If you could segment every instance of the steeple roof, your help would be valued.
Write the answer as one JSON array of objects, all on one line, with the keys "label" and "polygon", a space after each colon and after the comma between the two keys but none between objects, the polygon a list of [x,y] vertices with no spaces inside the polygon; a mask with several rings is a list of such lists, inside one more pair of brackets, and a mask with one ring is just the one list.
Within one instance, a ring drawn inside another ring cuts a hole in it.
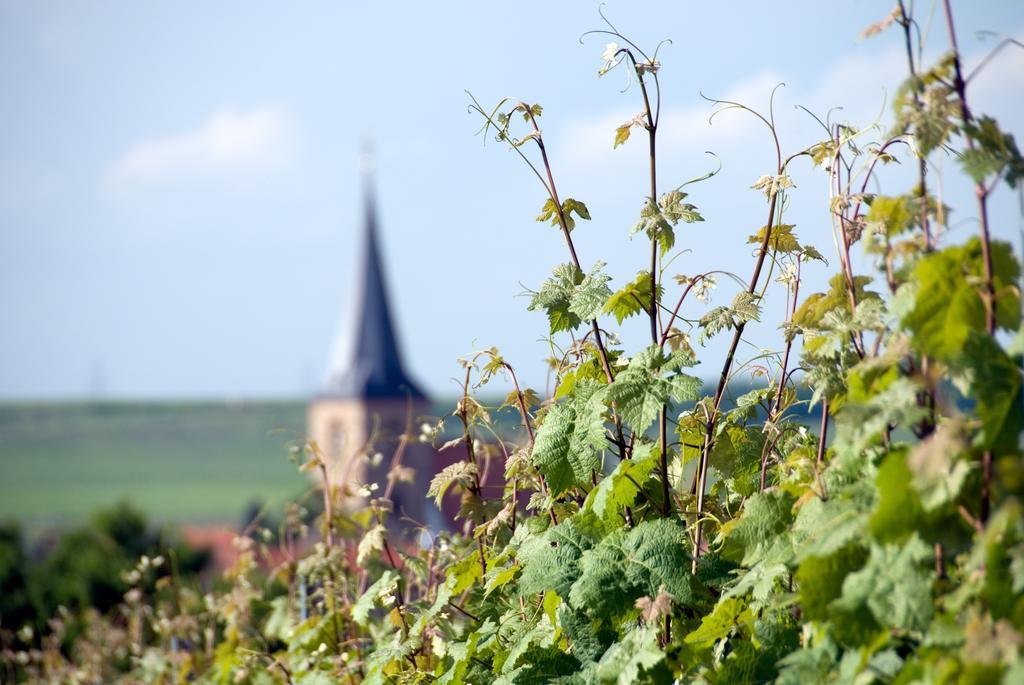
[{"label": "steeple roof", "polygon": [[366,173],[364,192],[364,219],[361,260],[358,267],[359,273],[355,288],[354,316],[350,320],[348,330],[343,333],[347,338],[347,358],[342,357],[340,366],[332,370],[326,389],[328,395],[352,398],[381,399],[390,398],[425,397],[417,386],[407,375],[403,367],[395,328],[391,315],[378,235],[376,206],[372,184]]}]

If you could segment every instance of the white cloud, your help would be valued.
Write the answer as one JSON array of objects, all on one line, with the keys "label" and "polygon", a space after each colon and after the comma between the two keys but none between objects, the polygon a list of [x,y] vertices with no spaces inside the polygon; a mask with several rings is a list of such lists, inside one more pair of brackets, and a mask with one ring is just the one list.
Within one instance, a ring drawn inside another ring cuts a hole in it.
[{"label": "white cloud", "polygon": [[[821,137],[820,128],[806,113],[792,110],[797,105],[803,105],[823,119],[830,107],[844,107],[842,111],[832,113],[835,118],[862,124],[871,123],[880,113],[889,114],[882,105],[897,85],[903,64],[898,49],[886,49],[881,52],[847,54],[822,70],[811,84],[802,84],[769,70],[760,71],[720,92],[705,93],[708,97],[742,103],[767,116],[769,98],[774,88],[784,83],[776,92],[774,103],[775,118],[786,154]],[[722,112],[708,122],[716,107],[712,102],[684,106],[664,105],[659,126],[659,152],[671,154],[686,152],[698,154],[706,150],[722,151],[749,143],[750,134],[768,134],[763,124],[752,115],[738,111]],[[631,118],[636,112],[619,110],[569,123],[567,127],[566,151],[571,162],[583,167],[632,155],[644,156],[647,146],[625,144],[636,149],[628,151],[611,149],[615,128]],[[642,131],[634,128],[634,135],[643,135]]]},{"label": "white cloud", "polygon": [[[784,81],[787,85],[776,92],[774,110],[784,154],[791,153],[821,138],[824,134],[819,125],[804,112],[793,112],[796,105],[804,106],[823,119],[830,115],[833,122],[844,121],[863,127],[877,121],[885,131],[891,122],[891,102],[896,90],[906,75],[906,58],[901,48],[891,45],[884,47],[875,39],[823,66],[811,82],[788,79],[773,71],[760,71],[726,89],[724,93],[709,92],[705,95],[743,103],[767,115],[768,100],[773,88]],[[705,150],[724,152],[750,143],[749,134],[764,134],[763,125],[752,116],[738,112],[725,112],[708,121],[715,107],[707,102],[686,106],[675,106],[670,102],[680,99],[668,93],[659,126],[659,152],[667,156],[681,153],[698,155]],[[566,161],[580,169],[601,168],[601,162],[634,162],[646,155],[646,145],[631,140],[621,149],[612,151],[615,128],[634,117],[636,111],[617,109],[569,122],[564,132]],[[1012,131],[1020,110],[1020,94],[1024,81],[1024,50],[1011,45],[988,64],[971,84],[970,97],[980,106],[975,108],[1005,118]],[[992,46],[973,47],[965,59],[968,71],[977,64]],[[1017,32],[1013,37],[1024,43],[1024,34]],[[633,129],[634,137],[643,136],[643,130]]]},{"label": "white cloud", "polygon": [[[717,116],[709,126],[709,118],[715,109],[710,102],[701,101],[701,104],[681,107],[663,105],[658,132],[659,151],[666,154],[686,149],[713,149],[716,142],[734,141],[741,135],[754,130],[757,124],[753,117],[735,116]],[[570,163],[584,167],[602,161],[621,160],[625,157],[638,157],[646,155],[647,146],[630,139],[623,148],[613,151],[613,141],[616,128],[634,117],[638,112],[622,109],[568,123],[565,134],[565,152]],[[751,103],[761,101],[781,79],[773,73],[763,72],[735,85],[723,94],[713,94],[723,99]],[[633,128],[633,137],[646,139],[646,134],[642,129]]]},{"label": "white cloud", "polygon": [[105,179],[108,190],[120,194],[198,174],[209,176],[232,176],[280,167],[287,163],[293,153],[294,133],[290,119],[283,110],[275,108],[261,108],[248,111],[221,110],[216,112],[198,129],[166,137],[141,141],[129,148],[110,168]]}]

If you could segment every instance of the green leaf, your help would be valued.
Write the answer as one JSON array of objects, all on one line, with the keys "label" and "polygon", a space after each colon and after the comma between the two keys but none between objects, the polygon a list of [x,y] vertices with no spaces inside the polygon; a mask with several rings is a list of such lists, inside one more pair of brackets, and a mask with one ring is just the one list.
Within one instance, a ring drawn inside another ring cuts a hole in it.
[{"label": "green leaf", "polygon": [[812,556],[827,556],[848,544],[859,540],[865,535],[869,514],[874,503],[874,486],[870,483],[857,483],[845,488],[833,490],[827,500],[812,498],[799,508],[793,529],[798,561]]},{"label": "green leaf", "polygon": [[649,239],[659,241],[660,254],[664,255],[674,247],[675,241],[675,235],[673,227],[681,221],[687,223],[703,221],[703,217],[697,212],[694,205],[682,201],[686,198],[686,194],[676,189],[662,195],[656,203],[652,198],[646,198],[645,203],[640,213],[640,219],[632,228],[631,233],[644,232]]},{"label": "green leaf", "polygon": [[362,567],[375,551],[382,551],[384,546],[386,532],[383,525],[378,524],[368,530],[360,541],[357,548],[357,564]]},{"label": "green leaf", "polygon": [[432,479],[428,488],[427,497],[434,497],[437,507],[441,508],[443,498],[448,489],[453,485],[458,485],[467,489],[473,482],[478,470],[476,464],[465,461],[460,461],[446,467],[437,473]]},{"label": "green leaf", "polygon": [[966,366],[972,370],[971,394],[976,398],[976,410],[982,422],[983,431],[980,440],[981,446],[1002,452],[1013,453],[1019,451],[1020,437],[1024,432],[1024,388],[1022,384],[1021,368],[1000,346],[990,335],[972,332],[963,351]]},{"label": "green leaf", "polygon": [[[572,231],[575,227],[574,213],[579,219],[590,220],[591,216],[588,209],[584,203],[572,198],[567,198],[561,204],[561,216],[564,220],[568,231]],[[552,226],[560,227],[560,222],[558,208],[553,199],[548,198],[542,208],[541,212],[535,219],[540,222],[549,222]]]},{"label": "green leaf", "polygon": [[916,224],[918,216],[912,205],[912,199],[906,196],[892,196],[876,195],[869,202],[870,208],[865,218],[865,223],[869,228],[876,227],[882,235],[891,238],[911,230]]},{"label": "green leaf", "polygon": [[[771,233],[768,246],[770,250],[786,254],[795,254],[801,252],[803,249],[797,240],[793,232],[795,225],[787,224],[780,224],[772,227]],[[748,237],[747,244],[753,244],[760,245],[764,244],[765,232],[768,226],[762,226],[756,234]]]},{"label": "green leaf", "polygon": [[557,214],[558,205],[556,205],[553,199],[548,198],[542,208],[541,214],[536,217],[537,222],[542,222],[549,221],[554,225],[558,225]]},{"label": "green leaf", "polygon": [[696,207],[692,204],[684,202],[687,194],[679,190],[672,190],[662,195],[659,199],[658,204],[663,217],[674,226],[680,222],[691,223],[704,221],[703,217],[696,211]]},{"label": "green leaf", "polygon": [[1013,189],[1024,176],[1024,161],[1011,134],[1003,133],[994,119],[988,116],[984,116],[964,126],[964,133],[976,142],[974,149],[968,149],[962,152],[960,161],[966,173],[977,183],[983,183],[990,175],[1005,174],[1005,181]]},{"label": "green leaf", "polygon": [[607,285],[611,278],[600,271],[606,265],[599,260],[588,274],[574,287],[569,304],[569,311],[583,322],[595,319],[599,316],[612,294]]},{"label": "green leaf", "polygon": [[580,574],[579,561],[584,552],[592,548],[595,541],[580,525],[575,517],[571,517],[550,528],[542,534],[529,537],[520,548],[517,554],[517,559],[523,568],[518,584],[520,595],[530,595],[552,590],[564,599],[569,596],[570,589]]},{"label": "green leaf", "polygon": [[646,234],[648,238],[655,239],[661,238],[664,233],[671,233],[673,227],[662,214],[660,208],[657,203],[649,197],[644,199],[645,201],[640,213],[640,217],[636,224],[631,228],[631,233],[637,233],[642,232]]},{"label": "green leaf", "polygon": [[601,480],[597,487],[591,490],[584,504],[584,511],[591,511],[599,518],[611,527],[620,526],[624,520],[621,514],[623,508],[634,504],[635,499],[652,472],[659,465],[660,451],[648,444],[635,445],[631,458],[620,461],[613,472]]},{"label": "green leaf", "polygon": [[489,578],[485,588],[485,597],[488,596],[496,590],[509,584],[515,577],[520,568],[515,565],[514,565],[494,569],[494,574],[489,573]]},{"label": "green leaf", "polygon": [[829,606],[836,599],[841,596],[843,583],[846,577],[864,566],[868,556],[867,550],[855,544],[848,544],[826,555],[809,556],[802,561],[794,576],[799,591],[800,603],[804,615],[808,620],[825,621],[830,617]]},{"label": "green leaf", "polygon": [[853,401],[845,403],[837,418],[836,438],[833,445],[838,449],[853,454],[860,453],[864,448],[881,442],[883,433],[890,426],[909,427],[927,417],[927,410],[918,403],[918,395],[922,388],[916,381],[903,376],[892,381],[881,391],[864,401]]},{"label": "green leaf", "polygon": [[956,94],[953,88],[947,84],[952,83],[953,61],[952,52],[948,52],[934,67],[927,71],[910,77],[898,89],[894,102],[896,112],[895,133],[911,132],[917,139],[918,154],[923,158],[944,144],[957,127],[956,122],[961,114]]},{"label": "green leaf", "polygon": [[[830,290],[826,293],[815,293],[807,297],[803,303],[797,310],[793,317],[793,323],[802,328],[816,329],[820,327],[826,314],[835,310],[851,314],[846,280],[842,273],[838,273],[829,279]],[[866,290],[866,286],[871,282],[871,278],[867,276],[854,276],[854,290],[858,303],[862,303],[869,299],[881,299],[877,292]]]},{"label": "green leaf", "polygon": [[721,550],[722,556],[746,566],[750,566],[763,558],[764,551],[773,544],[774,538],[784,532],[788,532],[793,521],[793,512],[794,498],[787,493],[780,491],[765,491],[753,495],[745,502],[742,516],[726,525],[723,529],[724,542]]},{"label": "green leaf", "polygon": [[476,652],[477,645],[480,635],[476,630],[469,634],[467,641],[453,643],[448,646],[447,655],[452,661],[451,666],[435,681],[440,685],[462,685],[468,667]]},{"label": "green leaf", "polygon": [[752,320],[759,321],[760,313],[759,299],[757,295],[745,291],[741,291],[735,296],[731,305],[732,314],[735,326]]},{"label": "green leaf", "polygon": [[447,578],[452,579],[452,595],[459,595],[473,586],[476,582],[482,578],[483,574],[479,558],[476,554],[471,554],[455,564],[448,569]]},{"label": "green leaf", "polygon": [[[596,348],[590,348],[591,356],[580,362],[575,368],[563,373],[560,379],[554,398],[558,400],[571,394],[577,382],[585,380],[591,380],[604,385],[607,381],[604,368]],[[614,367],[616,360],[622,355],[620,350],[608,350],[609,363]]]},{"label": "green leaf", "polygon": [[553,497],[557,497],[578,483],[588,481],[601,464],[600,451],[606,444],[604,424],[604,386],[588,379],[576,383],[574,391],[566,400],[550,408],[537,432],[532,454],[533,463],[544,476]]},{"label": "green leaf", "polygon": [[[652,302],[651,291],[651,273],[647,271],[640,271],[634,280],[626,285],[620,290],[611,295],[606,304],[604,311],[613,315],[620,324],[628,317],[649,311]],[[657,301],[660,302],[664,291],[663,285],[659,284]]]},{"label": "green leaf", "polygon": [[552,275],[531,298],[528,310],[543,309],[548,315],[551,333],[577,328],[585,320],[591,320],[600,314],[612,292],[606,284],[611,279],[600,271],[604,266],[604,262],[597,262],[586,276],[572,264],[562,264],[554,268]]},{"label": "green leaf", "polygon": [[542,309],[546,312],[550,323],[550,330],[552,334],[562,331],[574,329],[580,325],[581,321],[578,317],[570,312],[570,302],[575,286],[583,280],[583,274],[571,264],[560,264],[553,269],[552,277],[543,283],[540,290],[534,294],[527,309],[531,311]]},{"label": "green leaf", "polygon": [[736,598],[727,598],[719,602],[711,613],[704,616],[700,626],[685,637],[685,642],[703,648],[710,648],[718,641],[731,635],[735,629],[748,626],[754,619],[754,615],[743,600]]},{"label": "green leaf", "polygon": [[574,656],[567,654],[557,647],[533,647],[516,655],[516,661],[519,665],[513,670],[508,672],[504,676],[493,681],[494,685],[546,685],[550,683],[558,683],[560,678],[569,677],[581,670],[581,664]]},{"label": "green leaf", "polygon": [[[930,254],[919,260],[914,269],[917,291],[913,308],[903,318],[903,323],[913,334],[913,345],[921,352],[948,362],[957,361],[972,332],[985,332],[985,307],[980,293],[983,287],[984,267],[982,247],[979,238],[973,238],[967,243]],[[1015,284],[1020,275],[1020,268],[1008,243],[993,240],[990,246],[993,268],[993,286],[997,294],[996,323],[1007,330],[1015,330],[1020,324],[1020,301]]]},{"label": "green leaf", "polygon": [[907,458],[907,465],[912,478],[912,482],[924,509],[929,512],[955,500],[959,494],[971,469],[964,455],[967,446],[961,432],[963,427],[959,421],[952,420],[940,424],[933,433],[913,448]]},{"label": "green leaf", "polygon": [[[725,592],[721,597],[744,597],[750,595],[750,605],[752,610],[757,611],[766,606],[772,596],[789,575],[790,568],[784,563],[759,562],[753,566],[739,577],[734,585]],[[774,549],[782,549],[781,545]]]},{"label": "green leaf", "polygon": [[644,596],[655,596],[663,585],[665,591],[673,597],[676,606],[688,606],[694,601],[698,586],[690,571],[690,556],[687,550],[687,533],[679,523],[669,518],[640,522],[628,532],[620,529],[607,536],[595,547],[584,552],[579,564],[581,574],[569,592],[569,601],[572,606],[593,616],[607,619],[620,617],[635,610],[635,600]]},{"label": "green leaf", "polygon": [[352,606],[352,619],[359,625],[364,627],[368,624],[369,612],[376,606],[380,606],[382,602],[389,603],[397,588],[399,575],[396,570],[389,569],[380,576]]},{"label": "green leaf", "polygon": [[639,433],[646,431],[657,416],[662,406],[670,400],[678,402],[697,400],[702,386],[699,378],[680,373],[675,373],[666,377],[664,373],[670,373],[685,365],[692,365],[692,359],[685,352],[676,352],[668,358],[657,345],[652,345],[631,359],[627,368],[619,372],[613,383],[609,385],[607,399],[615,404],[617,412],[633,431]]},{"label": "green leaf", "polygon": [[572,198],[568,198],[562,202],[562,212],[566,222],[567,230],[572,231],[575,227],[575,221],[573,218],[573,214],[584,220],[591,220],[591,216],[585,204]]},{"label": "green leaf", "polygon": [[665,660],[665,654],[658,646],[656,631],[650,628],[642,628],[630,632],[619,642],[612,645],[601,658],[597,668],[597,677],[600,683],[616,683],[620,685],[631,685],[648,681],[644,676],[650,670]]},{"label": "green leaf", "polygon": [[626,142],[630,136],[632,125],[630,122],[616,128],[615,138],[614,140],[613,149]]},{"label": "green leaf", "polygon": [[808,683],[828,683],[836,661],[838,649],[836,644],[830,638],[826,637],[815,642],[815,644],[792,652],[779,661],[780,671],[777,681],[777,685],[804,685]]},{"label": "green leaf", "polygon": [[886,627],[923,632],[928,626],[934,612],[932,601],[930,573],[924,570],[932,557],[932,550],[915,535],[907,543],[900,545],[884,545],[872,544],[869,560],[861,570],[849,574],[843,582],[842,597],[832,604],[837,608],[850,610],[865,605],[879,624]]},{"label": "green leaf", "polygon": [[702,329],[699,340],[701,344],[721,331],[736,328],[751,320],[758,321],[760,316],[760,307],[758,301],[758,296],[747,291],[740,291],[734,298],[731,305],[727,307],[723,306],[713,308],[699,320],[699,325]]},{"label": "green leaf", "polygon": [[879,469],[876,479],[879,495],[878,506],[869,522],[870,529],[879,540],[887,542],[899,542],[913,534],[924,525],[924,509],[916,492],[910,485],[912,481],[912,474],[907,464],[906,454],[904,450],[895,450],[886,457]]}]

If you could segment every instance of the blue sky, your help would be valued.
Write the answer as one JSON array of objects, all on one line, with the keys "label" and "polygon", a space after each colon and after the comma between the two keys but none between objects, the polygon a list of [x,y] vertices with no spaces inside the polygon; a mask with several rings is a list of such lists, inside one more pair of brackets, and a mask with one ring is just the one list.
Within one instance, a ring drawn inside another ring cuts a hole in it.
[{"label": "blue sky", "polygon": [[[485,104],[510,94],[545,105],[542,123],[562,193],[586,201],[594,218],[574,233],[585,266],[603,258],[618,285],[642,268],[647,247],[628,235],[646,190],[643,150],[636,140],[613,152],[614,128],[641,108],[622,70],[597,78],[604,39],[578,37],[600,23],[596,3],[370,3],[0,2],[0,250],[5,262],[0,274],[0,398],[242,396],[298,396],[312,391],[326,374],[333,344],[350,305],[359,222],[359,147],[365,136],[375,140],[383,237],[405,357],[415,377],[436,394],[452,393],[458,355],[497,344],[532,386],[544,387],[544,315],[527,312],[522,286],[536,287],[565,256],[558,231],[532,220],[543,202],[542,189],[513,155],[475,135],[479,122],[466,112],[467,88]],[[845,108],[840,116],[864,125],[889,112],[884,99],[903,78],[905,65],[898,31],[861,41],[859,31],[891,10],[888,2],[691,3],[607,2],[606,14],[642,47],[673,39],[661,52],[664,105],[660,175],[667,188],[715,165],[703,152],[714,149],[724,166],[718,177],[692,189],[691,197],[708,221],[681,230],[678,272],[693,273],[712,265],[748,276],[752,263],[744,238],[763,223],[763,196],[748,187],[772,166],[772,148],[753,121],[731,112],[707,124],[711,108],[698,94],[741,99],[762,110],[775,83],[786,82],[775,103],[784,150],[794,152],[816,139],[815,125],[794,106]],[[992,112],[1008,130],[1024,138],[1024,50],[1007,51],[970,85],[976,110]],[[971,66],[994,42],[974,36],[982,28],[1024,37],[1024,3],[956,3],[962,48]],[[802,239],[832,256],[824,174],[797,170],[789,219]],[[968,188],[951,172],[943,196],[956,210],[948,241],[973,233]],[[996,235],[1020,245],[1018,198],[1003,187],[992,201]],[[919,2],[932,56],[946,45],[941,15]],[[777,343],[773,322],[751,330],[752,349]],[[723,351],[711,342],[698,371],[711,378]],[[627,345],[642,344],[645,324],[634,319],[622,334]],[[887,188],[903,191],[912,181],[896,169]],[[808,272],[807,293],[822,285],[826,269]],[[766,319],[780,311],[781,292],[772,292]]]}]

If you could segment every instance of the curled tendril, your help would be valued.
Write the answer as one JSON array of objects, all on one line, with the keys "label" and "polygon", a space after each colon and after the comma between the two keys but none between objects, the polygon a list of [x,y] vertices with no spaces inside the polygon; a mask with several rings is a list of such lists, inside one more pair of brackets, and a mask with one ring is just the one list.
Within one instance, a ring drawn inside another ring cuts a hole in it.
[{"label": "curled tendril", "polygon": [[1024,48],[1024,43],[1014,38],[1002,36],[1003,35],[990,31],[977,32],[979,39],[985,37],[1001,37],[1000,41],[970,72],[965,78],[965,82],[968,83],[975,77],[1005,48],[1012,45],[1016,46],[1020,48]]},{"label": "curled tendril", "polygon": [[648,62],[652,61],[641,48],[621,33],[612,23],[607,17],[604,12],[604,2],[598,8],[598,13],[601,18],[610,29],[597,29],[585,32],[580,37],[579,41],[583,45],[585,37],[592,34],[613,36],[622,40],[630,46]]},{"label": "curled tendril", "polygon": [[653,56],[651,61],[657,61],[658,54],[660,50],[663,45],[672,45],[673,41],[667,38],[660,41],[655,48]]},{"label": "curled tendril", "polygon": [[[660,86],[656,69],[658,53],[663,45],[672,44],[671,39],[662,39],[655,48],[653,56],[649,56],[642,48],[623,34],[607,17],[604,12],[604,3],[597,8],[601,18],[607,25],[609,29],[597,29],[585,32],[579,37],[579,41],[582,45],[586,37],[590,35],[600,35],[609,36],[622,41],[630,47],[620,48],[615,54],[616,59],[623,54],[627,56],[633,67],[633,72],[642,79],[641,71],[648,71],[653,77],[657,96],[654,110],[652,116],[655,126],[659,118],[660,112]],[[622,60],[618,59],[614,64],[602,71],[602,74],[618,65]],[[626,92],[631,84],[631,78],[621,92]],[[637,59],[634,52],[642,57],[642,61]]]},{"label": "curled tendril", "polygon": [[719,173],[723,167],[722,159],[718,155],[711,151],[705,151],[705,154],[712,156],[718,164],[717,168],[702,175],[683,182],[674,189],[676,190],[680,190],[686,186],[705,181],[713,177]]},{"label": "curled tendril", "polygon": [[777,166],[780,174],[783,168],[783,161],[781,153],[781,147],[774,121],[774,99],[776,91],[781,87],[785,86],[785,82],[780,82],[773,87],[769,100],[769,113],[767,117],[756,110],[739,102],[706,96],[703,92],[699,93],[702,98],[712,103],[718,107],[708,118],[708,124],[712,124],[714,118],[725,111],[736,109],[748,112],[764,123],[771,133],[776,149]]},{"label": "curled tendril", "polygon": [[[538,169],[521,148],[523,143],[532,138],[538,145],[542,145],[541,137],[534,121],[534,131],[530,136],[514,142],[508,132],[511,115],[507,118],[504,124],[494,121],[502,107],[511,102],[515,101],[516,105],[512,112],[521,107],[530,113],[530,107],[523,101],[514,97],[503,97],[495,107],[487,112],[471,92],[466,89],[466,93],[472,101],[467,107],[467,112],[471,114],[476,113],[484,118],[484,125],[477,131],[484,136],[484,144],[486,144],[486,134],[492,126],[498,133],[496,137],[497,142],[506,142],[512,150],[516,152],[528,166],[543,186],[548,195],[552,196],[551,188]],[[530,120],[534,119],[530,114]]]}]

